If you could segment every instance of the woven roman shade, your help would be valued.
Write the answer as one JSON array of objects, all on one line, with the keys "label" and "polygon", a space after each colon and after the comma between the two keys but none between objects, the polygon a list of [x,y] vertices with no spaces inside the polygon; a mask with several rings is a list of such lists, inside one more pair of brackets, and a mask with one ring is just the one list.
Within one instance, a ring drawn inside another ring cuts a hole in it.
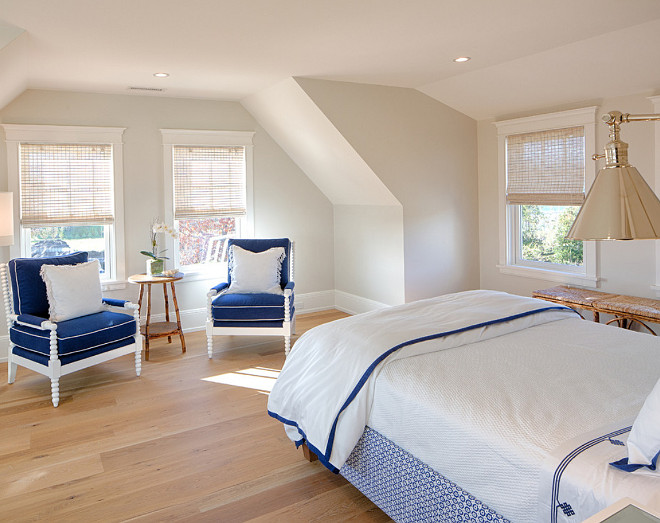
[{"label": "woven roman shade", "polygon": [[44,144],[20,143],[20,180],[21,224],[26,227],[80,224],[112,224],[114,219],[113,172],[112,144]]},{"label": "woven roman shade", "polygon": [[173,150],[174,203],[175,219],[196,219],[214,216],[238,216],[246,214],[246,158],[244,146],[184,146],[174,145]]},{"label": "woven roman shade", "polygon": [[562,128],[529,133],[509,135],[506,139],[507,181],[507,203],[523,205],[581,205],[584,200],[585,170],[585,144],[583,127]]}]

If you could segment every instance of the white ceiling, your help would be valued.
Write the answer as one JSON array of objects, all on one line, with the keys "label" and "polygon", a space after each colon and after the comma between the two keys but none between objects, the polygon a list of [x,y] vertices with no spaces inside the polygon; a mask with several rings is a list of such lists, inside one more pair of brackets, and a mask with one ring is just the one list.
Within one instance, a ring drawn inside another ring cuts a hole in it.
[{"label": "white ceiling", "polygon": [[[660,79],[660,0],[181,0],[0,0],[0,47],[23,28],[27,36],[27,87],[34,88],[120,93],[127,93],[127,86],[164,87],[163,96],[240,100],[290,77],[309,77],[415,88],[475,118],[500,117],[532,109],[642,92],[658,94]],[[452,59],[463,54],[473,58],[465,64],[452,63]],[[153,72],[170,72],[170,78],[153,78]],[[12,52],[8,45],[0,53]]]}]

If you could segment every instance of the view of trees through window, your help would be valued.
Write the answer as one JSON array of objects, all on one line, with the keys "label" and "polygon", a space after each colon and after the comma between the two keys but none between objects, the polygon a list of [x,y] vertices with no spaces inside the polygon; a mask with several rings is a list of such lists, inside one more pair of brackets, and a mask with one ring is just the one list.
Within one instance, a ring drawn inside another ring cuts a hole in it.
[{"label": "view of trees through window", "polygon": [[579,206],[560,206],[520,205],[521,214],[522,258],[529,261],[547,262],[556,264],[578,266],[583,265],[583,241],[569,240],[565,238],[579,210]]},{"label": "view of trees through window", "polygon": [[239,233],[238,229],[239,221],[236,217],[210,217],[201,219],[188,219],[178,220],[179,242],[179,262],[181,266],[187,266],[208,263],[219,263],[226,262],[226,244],[228,236],[235,236]]}]

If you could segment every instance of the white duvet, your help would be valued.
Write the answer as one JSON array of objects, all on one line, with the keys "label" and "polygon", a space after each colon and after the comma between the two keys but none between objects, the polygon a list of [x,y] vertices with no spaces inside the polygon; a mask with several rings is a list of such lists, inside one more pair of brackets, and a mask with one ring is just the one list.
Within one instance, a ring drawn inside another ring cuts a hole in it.
[{"label": "white duvet", "polygon": [[[552,497],[552,479],[558,465],[568,453],[593,437],[630,425],[660,374],[660,339],[646,334],[636,333],[579,319],[568,319],[538,326],[449,351],[396,361],[384,368],[376,385],[373,406],[368,425],[457,484],[513,522],[549,522],[556,505]],[[570,504],[577,516],[567,517],[561,509],[555,512],[559,521],[578,522],[623,497],[631,497],[648,506],[660,508],[660,474],[650,478],[620,471],[607,464],[626,456],[626,447],[608,442],[592,452],[607,452],[607,458],[597,459],[586,452],[568,466],[561,480],[561,494],[557,502]],[[626,433],[613,440],[625,443]]]},{"label": "white duvet", "polygon": [[[573,312],[555,311],[532,314],[516,321],[464,332],[452,341],[445,339],[410,345],[384,359],[385,365],[377,365],[358,395],[356,408],[339,411],[374,358],[384,348],[415,337],[405,333],[410,327],[416,332],[442,331],[485,319],[512,315],[548,305],[544,302],[477,290],[420,302],[343,320],[324,327],[319,335],[302,336],[295,346],[269,399],[270,413],[284,420],[291,440],[305,440],[320,453],[328,450],[329,435],[337,419],[334,443],[323,458],[327,465],[339,468],[367,424],[514,522],[579,522],[626,495],[656,510],[660,510],[660,473],[625,473],[607,465],[625,456],[626,431],[591,447],[568,463],[558,483],[553,481],[564,456],[590,439],[630,425],[660,374],[660,338],[576,319]],[[411,316],[421,321],[409,326]],[[490,309],[503,306],[504,314]]]},{"label": "white duvet", "polygon": [[305,333],[296,343],[288,357],[269,397],[268,406],[269,414],[284,423],[289,438],[298,443],[305,441],[325,465],[334,470],[341,468],[361,435],[370,416],[376,381],[384,363],[447,350],[521,330],[535,325],[575,316],[572,310],[535,299],[515,296],[500,292],[479,290],[448,295],[381,310],[325,324]]}]

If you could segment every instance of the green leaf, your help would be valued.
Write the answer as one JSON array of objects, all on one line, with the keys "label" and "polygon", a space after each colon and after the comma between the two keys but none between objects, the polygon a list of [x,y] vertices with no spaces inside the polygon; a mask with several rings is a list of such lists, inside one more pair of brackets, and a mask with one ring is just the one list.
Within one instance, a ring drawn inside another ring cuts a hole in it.
[{"label": "green leaf", "polygon": [[155,260],[159,259],[151,252],[147,251],[140,251],[140,254],[142,254],[151,258]]}]

